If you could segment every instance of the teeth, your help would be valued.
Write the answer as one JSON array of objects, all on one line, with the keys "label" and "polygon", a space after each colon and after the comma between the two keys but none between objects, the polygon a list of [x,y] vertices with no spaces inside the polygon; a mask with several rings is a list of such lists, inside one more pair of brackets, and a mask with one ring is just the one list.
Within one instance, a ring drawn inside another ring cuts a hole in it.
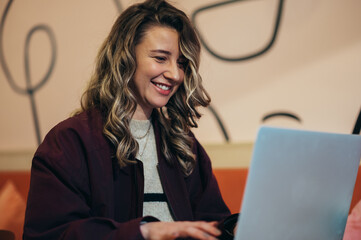
[{"label": "teeth", "polygon": [[156,86],[162,89],[163,90],[169,90],[170,88],[170,87],[156,83]]}]

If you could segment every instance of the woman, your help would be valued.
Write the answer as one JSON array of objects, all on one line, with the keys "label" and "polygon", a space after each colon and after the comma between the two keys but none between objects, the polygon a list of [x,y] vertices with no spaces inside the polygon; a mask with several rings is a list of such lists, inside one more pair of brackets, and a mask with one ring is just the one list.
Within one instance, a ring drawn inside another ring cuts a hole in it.
[{"label": "woman", "polygon": [[[217,183],[213,175],[209,158],[201,146],[190,131],[190,127],[197,127],[196,120],[201,116],[195,107],[208,105],[210,100],[202,85],[201,78],[198,72],[200,52],[200,45],[196,34],[185,14],[166,2],[159,0],[150,0],[143,3],[134,5],[125,10],[116,21],[109,35],[103,44],[98,55],[95,72],[82,99],[82,109],[74,116],[60,123],[50,131],[36,152],[32,163],[31,180],[24,229],[24,239],[170,239],[191,237],[197,239],[216,239],[222,232],[218,229],[220,222],[230,222],[230,212],[221,197]],[[234,223],[230,223],[227,230],[232,230]]]}]

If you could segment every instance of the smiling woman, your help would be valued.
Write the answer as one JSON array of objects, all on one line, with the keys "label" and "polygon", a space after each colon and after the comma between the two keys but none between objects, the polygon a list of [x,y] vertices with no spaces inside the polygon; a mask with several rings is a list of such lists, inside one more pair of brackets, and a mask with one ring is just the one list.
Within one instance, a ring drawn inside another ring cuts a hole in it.
[{"label": "smiling woman", "polygon": [[24,239],[174,239],[179,237],[201,239],[227,239],[234,226],[235,215],[231,215],[221,196],[216,179],[213,174],[209,157],[191,132],[190,127],[197,127],[196,120],[201,117],[196,107],[209,105],[210,99],[203,87],[199,71],[200,44],[197,35],[188,18],[183,12],[162,0],[150,0],[129,7],[119,16],[99,51],[95,71],[82,98],[81,109],[72,117],[60,123],[50,131],[36,152],[32,163],[31,180],[24,227]]}]

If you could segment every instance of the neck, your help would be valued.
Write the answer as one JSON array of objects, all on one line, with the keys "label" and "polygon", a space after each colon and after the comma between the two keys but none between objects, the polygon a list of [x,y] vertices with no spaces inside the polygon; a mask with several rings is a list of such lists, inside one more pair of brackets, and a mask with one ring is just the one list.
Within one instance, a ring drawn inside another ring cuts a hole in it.
[{"label": "neck", "polygon": [[139,120],[148,120],[151,116],[153,109],[152,109],[145,111],[138,105],[135,112],[134,113],[132,117],[132,119]]}]

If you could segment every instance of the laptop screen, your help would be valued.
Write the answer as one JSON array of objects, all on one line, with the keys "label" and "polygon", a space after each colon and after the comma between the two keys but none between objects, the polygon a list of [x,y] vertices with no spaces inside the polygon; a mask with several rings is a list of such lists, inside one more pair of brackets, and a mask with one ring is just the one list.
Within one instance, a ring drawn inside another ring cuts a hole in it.
[{"label": "laptop screen", "polygon": [[361,154],[361,136],[354,135],[326,133],[267,127],[261,127],[258,133],[248,177],[236,236],[236,240],[247,239],[289,239],[296,240],[312,239],[323,240],[342,239],[351,201]]}]

